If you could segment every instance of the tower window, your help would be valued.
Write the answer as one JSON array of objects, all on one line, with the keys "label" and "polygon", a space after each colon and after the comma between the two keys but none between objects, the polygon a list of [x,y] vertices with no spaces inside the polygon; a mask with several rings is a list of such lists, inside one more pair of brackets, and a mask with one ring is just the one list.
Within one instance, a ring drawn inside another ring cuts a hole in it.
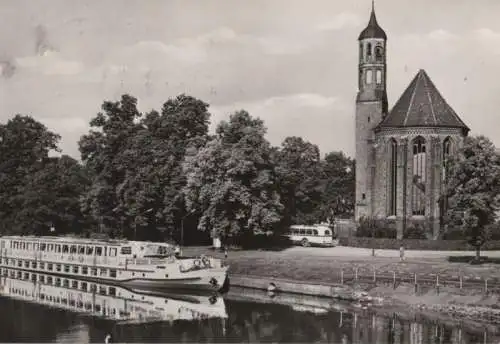
[{"label": "tower window", "polygon": [[370,119],[371,121],[370,117],[369,115],[367,119],[368,123],[370,123]]},{"label": "tower window", "polygon": [[377,46],[375,49],[375,57],[377,61],[382,61],[383,59],[383,48],[381,46]]},{"label": "tower window", "polygon": [[426,184],[426,143],[424,137],[417,137],[413,142],[413,168],[412,170],[413,174],[412,181],[412,211],[413,215],[425,215],[426,191],[425,182]]},{"label": "tower window", "polygon": [[382,82],[382,72],[381,70],[377,70],[376,73],[376,82],[377,84],[381,84]]},{"label": "tower window", "polygon": [[372,55],[372,47],[371,43],[367,43],[366,48],[366,54],[367,58],[370,58]]},{"label": "tower window", "polygon": [[391,139],[390,144],[390,148],[391,156],[389,173],[390,191],[389,215],[396,215],[397,203],[397,157],[398,159],[397,152],[398,154],[397,147],[397,143],[395,139]]},{"label": "tower window", "polygon": [[359,46],[359,56],[361,60],[363,57],[363,45],[362,42]]},{"label": "tower window", "polygon": [[362,193],[362,200],[366,200],[366,194],[364,193]]},{"label": "tower window", "polygon": [[366,73],[366,84],[371,84],[372,82],[373,77],[373,73],[372,70],[367,70]]}]

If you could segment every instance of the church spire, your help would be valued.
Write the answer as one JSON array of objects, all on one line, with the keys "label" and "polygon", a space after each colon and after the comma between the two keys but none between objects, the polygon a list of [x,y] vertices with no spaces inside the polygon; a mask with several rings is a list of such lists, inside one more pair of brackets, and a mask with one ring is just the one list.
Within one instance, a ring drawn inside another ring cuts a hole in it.
[{"label": "church spire", "polygon": [[361,33],[359,36],[358,40],[360,40],[368,38],[378,38],[386,40],[388,38],[387,37],[384,31],[379,25],[376,18],[374,0],[372,0],[372,7],[369,22],[367,26]]}]

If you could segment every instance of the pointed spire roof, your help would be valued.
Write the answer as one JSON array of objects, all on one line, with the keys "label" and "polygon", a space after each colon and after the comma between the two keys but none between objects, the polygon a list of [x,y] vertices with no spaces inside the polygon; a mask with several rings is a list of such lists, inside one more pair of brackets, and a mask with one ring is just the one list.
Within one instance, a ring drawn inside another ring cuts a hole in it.
[{"label": "pointed spire roof", "polygon": [[422,68],[417,74],[389,113],[378,126],[378,128],[391,127],[436,127],[461,128],[467,133],[469,129],[452,108],[447,103],[438,90],[425,71]]},{"label": "pointed spire roof", "polygon": [[360,34],[357,40],[361,40],[369,38],[378,38],[382,39],[387,40],[387,37],[385,31],[378,25],[375,13],[374,4],[374,0],[372,0],[372,8],[369,22],[367,26]]}]

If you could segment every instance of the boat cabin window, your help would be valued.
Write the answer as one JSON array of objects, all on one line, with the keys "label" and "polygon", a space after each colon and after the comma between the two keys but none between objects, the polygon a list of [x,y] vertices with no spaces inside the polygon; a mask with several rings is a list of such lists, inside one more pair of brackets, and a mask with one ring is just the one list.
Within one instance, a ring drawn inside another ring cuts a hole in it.
[{"label": "boat cabin window", "polygon": [[63,245],[63,251],[62,249],[63,253],[67,254],[69,251],[69,246],[67,245]]},{"label": "boat cabin window", "polygon": [[72,254],[76,254],[77,252],[77,246],[75,245],[71,245],[70,248],[70,253]]},{"label": "boat cabin window", "polygon": [[56,251],[57,253],[61,253],[61,246],[62,245],[58,244],[56,246]]},{"label": "boat cabin window", "polygon": [[93,255],[93,247],[91,246],[87,246],[86,249],[86,254],[89,255]]},{"label": "boat cabin window", "polygon": [[25,250],[26,248],[26,243],[24,242],[22,242],[22,249]]},{"label": "boat cabin window", "polygon": [[318,230],[314,229],[313,231],[313,235],[318,236]]},{"label": "boat cabin window", "polygon": [[323,234],[327,235],[331,235],[330,230],[325,230],[325,233]]},{"label": "boat cabin window", "polygon": [[95,250],[95,254],[98,256],[102,256],[102,247],[96,246]]},{"label": "boat cabin window", "polygon": [[109,251],[109,256],[112,256],[113,257],[117,255],[117,249],[115,248],[110,248]]},{"label": "boat cabin window", "polygon": [[46,249],[46,244],[45,243],[41,243],[40,248],[41,251],[45,251]]},{"label": "boat cabin window", "polygon": [[132,252],[132,248],[129,246],[125,246],[127,247],[122,247],[120,251],[120,254],[125,255],[130,255]]},{"label": "boat cabin window", "polygon": [[85,246],[78,246],[78,254],[85,254]]},{"label": "boat cabin window", "polygon": [[27,250],[31,250],[31,243],[26,243],[26,248]]}]

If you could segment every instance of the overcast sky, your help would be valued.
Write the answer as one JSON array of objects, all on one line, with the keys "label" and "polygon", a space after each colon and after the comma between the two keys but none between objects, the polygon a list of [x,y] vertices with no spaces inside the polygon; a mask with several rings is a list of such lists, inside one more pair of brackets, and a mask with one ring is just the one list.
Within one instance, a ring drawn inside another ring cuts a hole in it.
[{"label": "overcast sky", "polygon": [[[0,0],[0,59],[1,63],[0,94],[0,121],[4,122],[17,113],[31,115],[62,136],[61,146],[64,152],[78,158],[77,140],[88,130],[88,122],[98,112],[103,99],[115,100],[125,92],[138,98],[141,111],[160,109],[164,100],[184,92],[211,103],[212,126],[242,108],[264,120],[268,128],[268,140],[277,145],[287,136],[300,136],[318,145],[323,153],[340,149],[352,156],[354,149],[354,102],[357,85],[357,35],[368,23],[371,0],[191,0],[92,0]],[[388,34],[388,96],[391,107],[420,68],[425,69],[445,98],[474,133],[487,135],[500,147],[500,0],[376,0],[376,11],[379,23]]]}]

